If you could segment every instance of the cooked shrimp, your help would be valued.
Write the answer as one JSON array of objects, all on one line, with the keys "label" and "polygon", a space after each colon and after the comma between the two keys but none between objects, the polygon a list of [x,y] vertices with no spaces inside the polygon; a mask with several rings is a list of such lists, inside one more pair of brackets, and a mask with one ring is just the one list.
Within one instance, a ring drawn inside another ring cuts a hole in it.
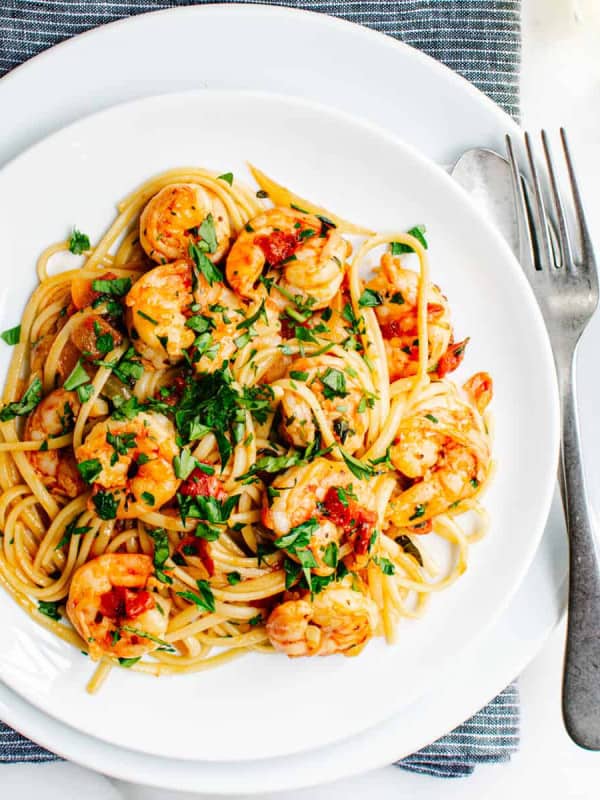
[{"label": "cooked shrimp", "polygon": [[273,270],[270,274],[285,291],[297,295],[312,304],[313,309],[325,308],[338,292],[344,276],[346,259],[352,247],[335,230],[324,223],[316,216],[285,208],[272,208],[250,221],[239,235],[228,255],[226,265],[226,276],[231,287],[242,297],[251,298],[257,296],[257,283],[266,266]]},{"label": "cooked shrimp", "polygon": [[73,575],[66,608],[69,619],[88,646],[90,656],[96,660],[106,655],[116,658],[137,658],[157,649],[160,644],[145,636],[160,638],[165,635],[171,601],[148,589],[148,583],[154,572],[152,558],[148,555],[115,553],[102,555],[82,565]]},{"label": "cooked shrimp", "polygon": [[356,655],[374,634],[378,625],[378,610],[372,599],[360,591],[355,591],[344,583],[332,583],[312,599],[308,593],[298,599],[288,600],[277,606],[269,616],[266,629],[273,647],[291,657],[326,655],[341,653],[347,656]]},{"label": "cooked shrimp", "polygon": [[[379,322],[384,340],[391,380],[416,374],[419,356],[418,325],[417,318],[418,308],[419,276],[415,271],[403,268],[400,258],[387,253],[382,256],[380,266],[374,278],[366,284],[366,288],[378,293],[384,301],[374,309]],[[437,285],[430,284],[428,288],[427,303],[428,319],[428,366],[433,369],[450,345],[452,332],[448,302]]]},{"label": "cooked shrimp", "polygon": [[150,269],[134,284],[125,298],[126,314],[126,321],[134,347],[148,364],[158,369],[181,360],[185,351],[194,343],[195,333],[186,324],[191,313],[190,308],[193,303],[192,286],[192,276],[190,264],[184,260],[179,260]]},{"label": "cooked shrimp", "polygon": [[[222,258],[228,248],[231,234],[229,218],[225,205],[215,193],[197,184],[176,183],[165,186],[147,203],[140,217],[140,242],[147,255],[159,264],[187,257],[190,243],[197,243],[201,237],[210,246],[206,254],[211,261],[216,262]],[[198,230],[203,223],[210,229],[205,238]]]},{"label": "cooked shrimp", "polygon": [[271,486],[277,493],[271,506],[264,506],[262,516],[263,524],[274,531],[277,538],[283,537],[302,524],[306,523],[305,533],[310,534],[307,547],[311,550],[316,562],[315,572],[320,575],[328,575],[334,568],[324,560],[326,549],[332,542],[339,546],[345,542],[350,543],[356,556],[365,556],[369,550],[371,539],[377,516],[369,507],[372,502],[372,496],[367,485],[353,477],[343,463],[319,457],[310,463],[291,468],[276,477]]},{"label": "cooked shrimp", "polygon": [[[56,389],[46,396],[29,416],[25,426],[25,439],[35,441],[43,441],[69,433],[74,427],[75,418],[81,406],[76,392]],[[78,468],[70,448],[59,449],[34,451],[26,455],[45,486],[53,493],[71,498],[75,497],[85,490]]]},{"label": "cooked shrimp", "polygon": [[[367,408],[367,397],[355,371],[349,374],[343,361],[334,355],[322,355],[313,358],[297,359],[291,364],[291,371],[296,384],[310,389],[329,423],[335,439],[350,453],[356,452],[363,444],[368,421]],[[317,428],[310,405],[300,394],[292,389],[286,389],[281,400],[282,422],[282,432],[291,443],[298,447],[305,447],[316,439]],[[298,379],[298,375],[307,377],[303,380]]]},{"label": "cooked shrimp", "polygon": [[120,421],[111,419],[98,423],[91,429],[82,445],[78,447],[75,454],[79,464],[91,461],[96,470],[92,475],[94,492],[90,500],[90,509],[99,511],[98,495],[105,499],[107,494],[112,495],[117,518],[134,518],[158,509],[174,497],[179,484],[174,472],[173,459],[179,452],[172,423],[163,414],[140,412],[132,419]]},{"label": "cooked shrimp", "polygon": [[389,511],[393,523],[398,526],[418,528],[435,516],[445,512],[476,493],[489,474],[491,453],[489,437],[476,407],[457,398],[444,405],[433,404],[406,418],[402,421],[390,453],[391,462],[399,472],[414,483],[399,495],[392,501]]}]

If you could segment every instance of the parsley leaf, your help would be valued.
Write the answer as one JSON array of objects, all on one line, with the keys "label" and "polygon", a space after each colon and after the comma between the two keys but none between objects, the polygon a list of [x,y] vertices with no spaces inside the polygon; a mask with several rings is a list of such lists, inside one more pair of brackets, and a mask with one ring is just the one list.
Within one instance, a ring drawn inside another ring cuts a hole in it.
[{"label": "parsley leaf", "polygon": [[141,657],[134,657],[132,658],[119,658],[118,661],[120,665],[126,668],[129,668],[135,664],[140,661]]},{"label": "parsley leaf", "polygon": [[190,591],[176,592],[177,595],[189,601],[210,612],[215,612],[215,600],[209,582],[205,580],[197,580],[198,593]]},{"label": "parsley leaf", "polygon": [[162,528],[153,529],[148,531],[148,535],[152,538],[154,543],[153,562],[157,579],[163,583],[172,584],[172,578],[165,574],[163,570],[166,562],[169,557],[169,542],[166,530]]},{"label": "parsley leaf", "polygon": [[361,480],[367,480],[373,476],[374,472],[373,468],[365,464],[344,451],[340,446],[339,450],[347,467],[352,473],[356,477]]},{"label": "parsley leaf", "polygon": [[97,279],[92,281],[92,290],[104,295],[108,295],[117,297],[121,297],[125,295],[130,291],[132,284],[131,278],[125,277],[124,278],[104,279]]},{"label": "parsley leaf", "polygon": [[29,413],[38,405],[42,398],[42,384],[40,378],[36,377],[22,396],[21,400],[9,403],[0,410],[0,421],[5,422],[15,418],[17,416],[23,416]]},{"label": "parsley leaf", "polygon": [[345,398],[348,394],[345,375],[340,371],[334,368],[328,368],[323,374],[319,376],[320,380],[323,385],[323,394],[325,398],[330,399],[337,397]]},{"label": "parsley leaf", "polygon": [[234,177],[233,173],[229,172],[218,176],[217,179],[220,179],[225,181],[226,182],[231,186],[233,183]]},{"label": "parsley leaf", "polygon": [[61,615],[58,610],[59,602],[42,601],[38,601],[38,611],[51,619],[59,621],[61,619]]},{"label": "parsley leaf", "polygon": [[79,359],[77,363],[65,381],[63,387],[66,390],[71,391],[84,384],[89,382],[89,377],[82,364],[81,359]]},{"label": "parsley leaf", "polygon": [[104,520],[108,520],[115,519],[118,506],[118,502],[116,497],[112,493],[101,491],[92,496],[92,501],[95,507],[97,515]]},{"label": "parsley leaf", "polygon": [[188,448],[183,448],[180,455],[174,457],[173,464],[176,477],[180,479],[186,479],[198,465],[197,459],[193,456]]},{"label": "parsley leaf", "polygon": [[333,568],[337,567],[338,559],[338,545],[334,542],[330,542],[325,549],[323,556],[323,560],[326,565]]},{"label": "parsley leaf", "polygon": [[102,471],[102,466],[100,460],[96,458],[92,458],[78,463],[77,467],[84,481],[89,484],[93,483],[94,481]]},{"label": "parsley leaf", "polygon": [[92,529],[91,526],[76,526],[81,515],[77,515],[67,526],[63,536],[56,546],[55,550],[59,549],[69,542],[72,537],[76,535],[83,535],[87,533]]},{"label": "parsley leaf", "polygon": [[190,242],[188,250],[190,256],[193,260],[196,267],[204,277],[211,287],[214,282],[223,282],[223,275],[218,267],[214,264],[210,260],[203,251],[202,247],[198,244]]},{"label": "parsley leaf", "polygon": [[296,554],[298,549],[305,547],[309,544],[311,536],[318,528],[319,524],[316,518],[311,518],[294,527],[286,534],[277,539],[272,543],[279,549],[283,549]]},{"label": "parsley leaf", "polygon": [[208,248],[208,252],[212,254],[216,252],[218,245],[213,217],[210,212],[208,215],[198,228],[198,233],[201,238],[206,244]]},{"label": "parsley leaf", "polygon": [[383,299],[380,293],[369,288],[365,288],[359,299],[358,304],[362,307],[375,307],[383,304]]},{"label": "parsley leaf", "polygon": [[14,345],[18,343],[20,339],[21,325],[16,325],[18,326],[6,330],[1,333],[0,336],[8,345]]},{"label": "parsley leaf", "polygon": [[[418,225],[408,230],[408,234],[417,239],[425,249],[428,249],[428,244],[424,236],[426,229],[424,225]],[[391,242],[391,251],[392,255],[401,255],[399,254],[414,252],[412,246],[397,242]]]},{"label": "parsley leaf", "polygon": [[78,255],[90,250],[90,240],[88,236],[80,231],[75,227],[74,227],[69,240],[69,249],[71,253]]}]

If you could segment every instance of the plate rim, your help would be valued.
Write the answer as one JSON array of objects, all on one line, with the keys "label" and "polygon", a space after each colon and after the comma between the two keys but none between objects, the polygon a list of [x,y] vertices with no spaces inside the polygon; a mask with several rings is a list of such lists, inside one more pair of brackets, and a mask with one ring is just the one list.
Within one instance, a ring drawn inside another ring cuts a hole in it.
[{"label": "plate rim", "polygon": [[[520,284],[520,298],[527,303],[527,315],[532,336],[540,348],[540,380],[551,390],[549,396],[549,417],[553,419],[552,429],[547,433],[551,444],[547,451],[554,455],[546,462],[545,491],[543,497],[538,498],[534,536],[528,536],[528,545],[516,571],[511,573],[510,589],[483,625],[473,633],[466,644],[455,651],[454,656],[483,635],[508,607],[530,568],[543,535],[553,496],[559,443],[559,413],[558,392],[551,346],[542,316],[530,286],[512,251],[498,230],[483,214],[472,197],[440,166],[396,135],[373,122],[336,108],[330,108],[319,102],[267,91],[222,89],[201,89],[188,91],[165,93],[119,103],[85,116],[52,133],[30,146],[0,169],[0,183],[14,169],[19,169],[24,161],[62,138],[76,138],[81,129],[93,130],[97,122],[120,114],[133,115],[147,107],[152,108],[166,102],[179,102],[192,99],[198,101],[200,107],[207,96],[211,101],[230,103],[232,97],[260,100],[306,110],[374,135],[396,149],[446,187],[449,194],[460,197],[479,221],[485,235],[506,265],[511,264],[512,280]],[[23,691],[4,678],[8,686],[43,712],[70,725],[79,732],[96,737],[112,745],[129,747],[122,743],[115,743],[102,734],[80,727],[73,721],[68,721]],[[168,757],[164,753],[141,747],[137,752]],[[353,733],[362,733],[374,724],[382,723],[390,714]],[[316,748],[309,745],[293,751],[288,755],[305,752]],[[323,747],[338,743],[341,739],[337,738],[317,745]],[[259,759],[278,758],[284,754],[258,756]],[[227,762],[227,759],[212,757],[211,761]],[[245,761],[258,757],[249,755],[239,759]],[[191,755],[180,758],[186,760],[196,760]]]}]

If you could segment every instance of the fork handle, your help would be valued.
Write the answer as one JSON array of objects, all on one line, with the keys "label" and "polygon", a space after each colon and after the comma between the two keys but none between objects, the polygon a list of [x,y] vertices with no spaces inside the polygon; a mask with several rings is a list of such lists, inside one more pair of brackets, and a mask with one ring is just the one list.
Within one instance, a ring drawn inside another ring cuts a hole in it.
[{"label": "fork handle", "polygon": [[592,750],[600,750],[600,562],[597,545],[588,509],[576,406],[575,385],[575,361],[573,357],[559,376],[562,411],[562,441],[560,471],[560,482],[569,540],[569,599],[567,637],[563,686],[563,714],[566,728],[571,738],[580,746]]}]

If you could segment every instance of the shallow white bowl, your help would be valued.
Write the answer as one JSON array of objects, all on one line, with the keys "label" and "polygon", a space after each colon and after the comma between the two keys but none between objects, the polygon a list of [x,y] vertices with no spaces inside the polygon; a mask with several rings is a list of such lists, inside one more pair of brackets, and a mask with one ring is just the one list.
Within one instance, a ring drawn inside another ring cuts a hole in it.
[{"label": "shallow white bowl", "polygon": [[363,730],[401,709],[428,689],[430,678],[487,628],[507,604],[532,559],[548,513],[554,481],[558,441],[558,414],[552,357],[539,311],[520,269],[504,241],[444,172],[386,132],[342,114],[301,101],[254,93],[204,92],[157,97],[113,108],[64,129],[20,156],[0,173],[0,235],[4,245],[0,315],[3,328],[14,325],[34,284],[34,261],[45,244],[64,237],[73,224],[98,239],[113,215],[115,202],[147,177],[168,167],[196,163],[249,180],[245,162],[250,160],[294,189],[343,215],[379,230],[407,228],[422,221],[427,224],[433,279],[441,284],[451,303],[457,336],[471,335],[464,373],[488,369],[495,379],[496,456],[500,468],[486,500],[493,522],[489,538],[473,549],[470,569],[458,584],[434,601],[424,621],[404,624],[396,648],[374,641],[359,657],[290,661],[284,658],[251,656],[212,672],[159,680],[116,669],[100,696],[90,697],[83,690],[91,669],[90,661],[31,622],[8,598],[0,595],[0,615],[9,645],[0,655],[0,678],[41,709],[85,732],[116,744],[157,755],[211,761],[268,758],[318,747]]}]

